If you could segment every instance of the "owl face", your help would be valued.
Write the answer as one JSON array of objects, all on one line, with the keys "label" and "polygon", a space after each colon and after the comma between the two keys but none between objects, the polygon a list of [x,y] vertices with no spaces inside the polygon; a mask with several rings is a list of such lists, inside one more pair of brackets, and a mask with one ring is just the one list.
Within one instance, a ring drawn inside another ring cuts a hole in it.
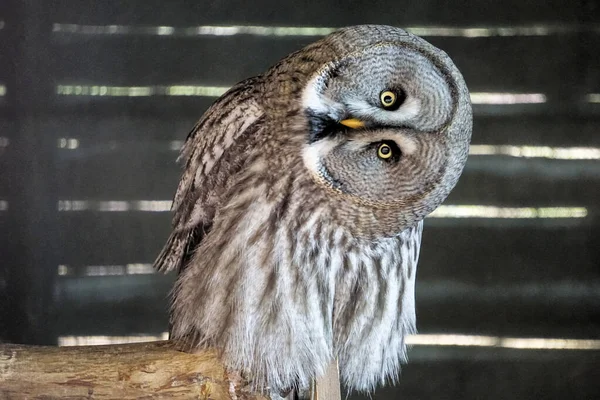
[{"label": "owl face", "polygon": [[[310,80],[303,93],[301,101],[306,117],[309,134],[302,154],[305,165],[319,184],[344,195],[347,201],[370,205],[377,208],[399,206],[405,211],[423,210],[426,214],[439,204],[454,185],[464,164],[470,136],[470,124],[460,120],[460,129],[452,128],[458,108],[468,108],[467,114],[470,119],[470,104],[458,98],[457,93],[467,91],[462,87],[458,89],[452,72],[443,68],[449,60],[440,61],[435,53],[417,49],[409,43],[385,42],[371,45],[342,57],[322,67]],[[459,149],[451,149],[451,143],[456,147],[457,138],[462,143]]]}]

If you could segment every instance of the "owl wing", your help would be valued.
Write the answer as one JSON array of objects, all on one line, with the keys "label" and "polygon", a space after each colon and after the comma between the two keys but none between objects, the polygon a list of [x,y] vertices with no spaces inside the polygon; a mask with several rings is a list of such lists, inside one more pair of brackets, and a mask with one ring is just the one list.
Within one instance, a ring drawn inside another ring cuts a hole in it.
[{"label": "owl wing", "polygon": [[259,129],[265,112],[260,104],[260,76],[241,82],[229,90],[210,107],[188,135],[178,160],[186,164],[174,198],[172,209],[174,211],[173,230],[166,244],[153,265],[157,270],[166,272],[181,269],[186,259],[210,228],[220,198],[227,185],[230,177],[240,170],[242,162],[240,155],[244,154],[243,147]]}]

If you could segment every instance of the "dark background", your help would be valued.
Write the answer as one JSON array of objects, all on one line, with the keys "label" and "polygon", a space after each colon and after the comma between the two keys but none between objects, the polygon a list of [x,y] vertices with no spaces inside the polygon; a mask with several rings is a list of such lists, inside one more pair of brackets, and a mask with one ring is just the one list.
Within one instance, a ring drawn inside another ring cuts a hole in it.
[{"label": "dark background", "polygon": [[[319,38],[323,31],[266,31],[258,28],[233,35],[197,26],[338,27],[366,22],[408,27],[451,55],[474,94],[473,152],[460,182],[445,205],[486,205],[495,209],[462,208],[469,213],[466,218],[451,218],[452,208],[426,221],[417,286],[418,327],[421,333],[459,336],[418,336],[398,387],[379,390],[373,399],[600,399],[600,91],[600,4],[596,1],[461,0],[379,1],[213,1],[1,0],[0,5],[0,341],[55,345],[114,342],[159,337],[167,330],[167,295],[174,276],[153,275],[150,266],[171,229],[168,206],[179,178],[176,149],[214,97],[200,95],[204,86],[226,87],[261,72],[283,56]],[[574,342],[505,340],[501,338],[581,339]],[[531,97],[490,97],[476,93],[533,94]],[[575,345],[589,349],[568,350]]]}]

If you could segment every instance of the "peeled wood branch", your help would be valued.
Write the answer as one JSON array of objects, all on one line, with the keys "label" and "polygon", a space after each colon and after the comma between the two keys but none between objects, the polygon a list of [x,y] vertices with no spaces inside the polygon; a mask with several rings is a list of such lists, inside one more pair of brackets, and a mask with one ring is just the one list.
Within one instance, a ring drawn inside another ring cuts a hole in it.
[{"label": "peeled wood branch", "polygon": [[240,378],[227,373],[215,351],[209,350],[191,354],[178,350],[174,343],[167,341],[120,345],[67,347],[46,347],[4,344],[0,344],[0,399],[116,399],[162,399],[263,400],[267,398],[251,391],[247,383]]}]

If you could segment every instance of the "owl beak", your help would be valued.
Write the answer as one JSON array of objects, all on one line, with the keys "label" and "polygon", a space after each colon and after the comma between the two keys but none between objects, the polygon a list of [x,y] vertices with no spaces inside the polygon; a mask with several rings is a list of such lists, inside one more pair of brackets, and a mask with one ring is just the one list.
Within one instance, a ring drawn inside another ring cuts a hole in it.
[{"label": "owl beak", "polygon": [[365,127],[365,123],[359,119],[351,118],[352,119],[347,119],[340,121],[340,125],[341,124],[350,128],[354,129],[361,128]]}]

